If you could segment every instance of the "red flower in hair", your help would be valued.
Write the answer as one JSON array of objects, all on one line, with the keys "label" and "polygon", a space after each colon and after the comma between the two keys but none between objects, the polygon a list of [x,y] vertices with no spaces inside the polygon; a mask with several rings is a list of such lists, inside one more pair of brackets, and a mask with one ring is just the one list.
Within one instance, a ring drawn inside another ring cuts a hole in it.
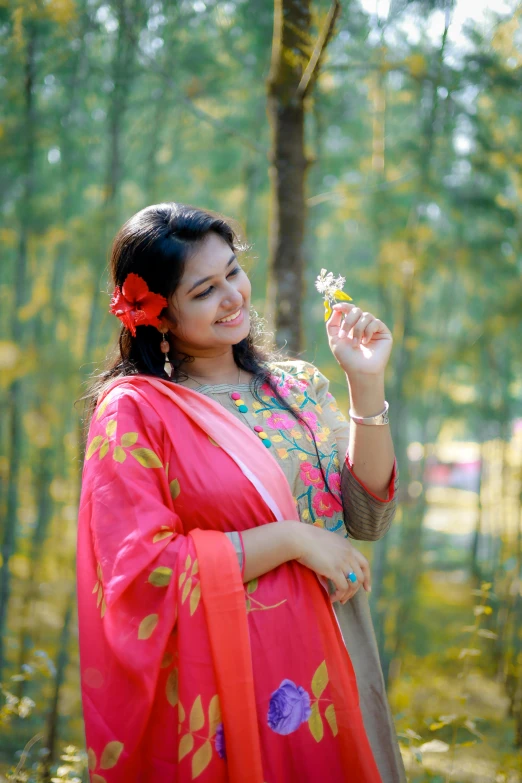
[{"label": "red flower in hair", "polygon": [[158,317],[161,312],[168,304],[166,298],[150,291],[145,280],[135,273],[129,273],[126,278],[121,288],[117,285],[111,299],[110,312],[118,317],[135,338],[136,335],[136,326],[143,325],[161,326]]}]

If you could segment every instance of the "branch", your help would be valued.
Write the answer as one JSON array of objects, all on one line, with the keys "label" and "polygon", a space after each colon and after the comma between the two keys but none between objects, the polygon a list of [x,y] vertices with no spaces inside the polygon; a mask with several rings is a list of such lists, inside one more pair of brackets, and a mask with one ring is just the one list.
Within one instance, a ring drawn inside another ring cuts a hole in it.
[{"label": "branch", "polygon": [[341,8],[340,0],[334,0],[327,15],[325,23],[319,35],[316,45],[297,88],[296,94],[297,98],[301,100],[305,98],[311,86],[312,82],[319,70],[322,57],[333,34],[334,27]]}]

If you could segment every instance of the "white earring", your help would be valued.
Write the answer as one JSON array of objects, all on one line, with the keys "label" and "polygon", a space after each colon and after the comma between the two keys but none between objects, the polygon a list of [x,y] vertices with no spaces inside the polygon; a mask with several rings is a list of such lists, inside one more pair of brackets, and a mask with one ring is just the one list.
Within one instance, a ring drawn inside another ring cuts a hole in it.
[{"label": "white earring", "polygon": [[160,348],[165,357],[164,371],[170,379],[173,370],[172,365],[170,361],[168,353],[170,349],[170,345],[168,341],[166,336],[169,332],[163,332],[163,338],[160,344]]}]

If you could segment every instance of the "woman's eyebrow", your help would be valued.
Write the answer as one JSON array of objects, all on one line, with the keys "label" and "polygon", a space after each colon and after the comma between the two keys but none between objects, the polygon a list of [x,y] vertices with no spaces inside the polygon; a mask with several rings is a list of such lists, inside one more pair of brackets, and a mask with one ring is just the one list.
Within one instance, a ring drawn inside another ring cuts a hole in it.
[{"label": "woman's eyebrow", "polygon": [[[196,288],[203,283],[213,278],[216,275],[212,275],[203,278],[194,283],[187,293],[190,293]],[[225,267],[225,271],[233,262],[237,258],[234,253],[230,258]]]}]

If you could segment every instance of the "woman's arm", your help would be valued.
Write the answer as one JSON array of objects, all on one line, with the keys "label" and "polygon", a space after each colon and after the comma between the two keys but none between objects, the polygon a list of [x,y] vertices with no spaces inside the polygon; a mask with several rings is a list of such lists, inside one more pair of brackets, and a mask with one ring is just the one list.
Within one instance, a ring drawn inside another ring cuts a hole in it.
[{"label": "woman's arm", "polygon": [[[352,597],[361,585],[368,591],[372,590],[369,565],[362,554],[357,551],[349,541],[333,535],[327,531],[295,520],[286,520],[260,526],[242,532],[245,560],[243,580],[247,582],[264,574],[291,560],[296,560],[319,575],[331,580],[335,584],[336,591],[331,597],[332,602],[339,600],[344,603]],[[357,575],[357,582],[353,584],[347,580],[346,576],[351,570]]]}]

